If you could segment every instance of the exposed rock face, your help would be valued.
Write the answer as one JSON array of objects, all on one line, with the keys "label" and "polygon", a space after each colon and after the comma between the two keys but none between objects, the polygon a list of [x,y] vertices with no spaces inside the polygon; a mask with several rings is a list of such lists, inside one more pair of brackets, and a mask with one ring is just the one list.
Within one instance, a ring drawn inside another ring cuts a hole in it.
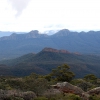
[{"label": "exposed rock face", "polygon": [[84,99],[82,100],[90,100],[88,99],[89,95],[88,92],[85,92],[80,88],[71,84],[67,82],[62,82],[64,83],[57,83],[56,85],[52,85],[52,87],[53,87],[64,93],[72,93],[78,95]]},{"label": "exposed rock face", "polygon": [[5,100],[10,97],[12,96],[17,97],[23,98],[25,100],[30,100],[32,98],[36,98],[36,94],[35,93],[31,91],[23,92],[16,90],[4,90],[0,89],[0,100]]},{"label": "exposed rock face", "polygon": [[96,88],[89,90],[87,93],[91,95],[96,94],[100,94],[100,87],[96,87]]},{"label": "exposed rock face", "polygon": [[51,48],[45,48],[41,51],[53,52],[58,53],[63,53],[70,54],[70,52],[66,50],[59,50]]},{"label": "exposed rock face", "polygon": [[43,95],[47,97],[57,94],[62,94],[60,93],[62,92],[57,89],[51,89],[53,88],[46,90]]},{"label": "exposed rock face", "polygon": [[57,88],[61,91],[65,93],[71,93],[75,94],[80,95],[85,92],[80,88],[71,84],[67,82],[62,82],[64,83],[58,83],[55,85],[52,86],[55,88]]},{"label": "exposed rock face", "polygon": [[52,85],[52,87],[53,87],[64,93],[72,93],[78,95],[84,99],[82,100],[90,100],[88,99],[90,95],[99,94],[100,94],[100,87],[95,88],[90,90],[86,92],[85,92],[80,88],[71,84],[67,82],[63,82],[61,83],[57,83],[56,85]]}]

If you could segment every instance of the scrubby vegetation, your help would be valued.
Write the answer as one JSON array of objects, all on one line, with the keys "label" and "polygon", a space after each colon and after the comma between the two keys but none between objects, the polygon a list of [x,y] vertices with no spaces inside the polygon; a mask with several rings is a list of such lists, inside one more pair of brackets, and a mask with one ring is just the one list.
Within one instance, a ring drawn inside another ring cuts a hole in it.
[{"label": "scrubby vegetation", "polygon": [[[83,100],[82,96],[78,95],[75,94],[70,92],[71,93],[64,93],[60,91],[58,90],[60,89],[55,89],[51,86],[59,82],[65,82],[65,81],[70,83],[71,84],[81,88],[82,90],[86,92],[92,89],[100,86],[100,79],[95,76],[96,75],[91,74],[87,75],[80,79],[76,79],[74,78],[75,74],[74,73],[70,71],[70,67],[68,65],[64,64],[64,65],[59,66],[55,69],[53,69],[51,73],[47,75],[41,75],[33,73],[28,76],[22,77],[3,76],[0,76],[0,100]],[[89,95],[88,100],[100,100],[100,95],[98,94],[91,94],[93,95]]]}]

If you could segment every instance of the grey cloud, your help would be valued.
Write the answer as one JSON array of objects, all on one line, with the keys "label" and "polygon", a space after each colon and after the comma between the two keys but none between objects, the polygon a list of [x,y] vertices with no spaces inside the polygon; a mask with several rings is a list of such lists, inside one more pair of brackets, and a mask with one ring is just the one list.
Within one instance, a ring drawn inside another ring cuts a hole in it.
[{"label": "grey cloud", "polygon": [[31,0],[9,0],[7,1],[10,1],[11,5],[12,3],[13,10],[14,8],[17,12],[16,17],[21,15],[21,14],[23,11],[28,5]]}]

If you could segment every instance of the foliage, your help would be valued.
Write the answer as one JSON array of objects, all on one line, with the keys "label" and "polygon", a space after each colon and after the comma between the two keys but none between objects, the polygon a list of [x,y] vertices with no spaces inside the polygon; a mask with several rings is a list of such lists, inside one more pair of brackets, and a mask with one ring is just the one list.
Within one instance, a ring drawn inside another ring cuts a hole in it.
[{"label": "foliage", "polygon": [[34,91],[35,92],[37,96],[41,94],[41,92],[42,94],[44,90],[45,91],[49,86],[48,81],[46,79],[39,75],[34,73],[31,74],[31,75],[24,78],[24,82],[27,84],[26,89],[32,91]]},{"label": "foliage", "polygon": [[44,97],[38,97],[33,100],[48,100],[48,98]]},{"label": "foliage", "polygon": [[71,82],[71,84],[75,85],[81,88],[82,90],[87,91],[91,89],[97,87],[95,85],[82,79],[73,79]]},{"label": "foliage", "polygon": [[8,83],[11,88],[13,89],[17,89],[24,90],[24,89],[26,85],[24,81],[21,79],[18,78],[14,79],[9,79],[5,82]]},{"label": "foliage", "polygon": [[29,79],[27,80],[31,79],[30,80],[39,78],[43,77],[40,75],[35,73],[31,73],[30,75],[25,77],[24,79],[26,80]]},{"label": "foliage", "polygon": [[96,83],[97,81],[97,77],[93,74],[89,74],[85,76],[84,75],[84,80],[88,81],[86,82]]},{"label": "foliage", "polygon": [[6,100],[25,100],[23,98],[11,96],[11,97],[6,98]]},{"label": "foliage", "polygon": [[[58,66],[56,69],[52,70],[52,72],[50,74],[46,75],[41,75],[33,73],[28,76],[24,77],[12,77],[8,76],[8,77],[1,76],[0,79],[0,89],[5,90],[5,94],[7,93],[6,90],[11,90],[11,91],[15,90],[22,91],[21,93],[27,97],[27,98],[31,98],[33,100],[81,100],[81,99],[78,95],[72,94],[68,94],[68,93],[64,95],[60,92],[61,93],[57,94],[58,92],[56,91],[57,93],[55,94],[51,92],[49,94],[48,90],[52,91],[49,89],[51,89],[50,85],[53,84],[54,84],[60,81],[71,81],[69,82],[76,86],[80,87],[85,91],[90,90],[90,89],[95,87],[100,86],[99,80],[95,75],[91,74],[84,76],[84,78],[82,79],[73,79],[74,75],[70,70],[70,67],[68,65],[64,64],[65,65]],[[24,100],[24,97],[25,96],[21,97],[19,97],[11,96],[6,99],[7,100]],[[24,94],[24,90],[25,92],[28,91],[33,91],[33,94],[34,92],[36,96],[37,94],[37,98],[34,99],[32,98],[31,97],[31,92],[29,96],[29,93],[27,93],[27,96],[26,95],[26,94]],[[91,97],[90,95],[89,100],[100,100],[100,96],[96,95],[92,96]],[[46,92],[48,95],[43,94]],[[26,100],[30,100],[30,99],[26,99]]]},{"label": "foliage", "polygon": [[71,68],[66,64],[59,66],[55,69],[53,69],[51,73],[48,75],[44,77],[49,81],[50,81],[50,79],[54,80],[58,82],[59,81],[63,82],[66,81],[68,82],[72,80],[75,75],[74,74],[74,73],[69,70]]},{"label": "foliage", "polygon": [[48,99],[46,100],[82,100],[78,95],[72,94],[64,94],[66,95],[60,94],[55,94],[53,95],[49,96],[51,97],[47,97]]},{"label": "foliage", "polygon": [[68,100],[82,100],[79,96],[74,94],[70,94],[67,99]]},{"label": "foliage", "polygon": [[90,96],[89,99],[90,100],[100,100],[100,97],[99,97],[95,95],[94,96]]},{"label": "foliage", "polygon": [[98,78],[93,74],[89,74],[85,76],[84,75],[84,79],[88,80],[86,81],[92,80],[96,80]]}]

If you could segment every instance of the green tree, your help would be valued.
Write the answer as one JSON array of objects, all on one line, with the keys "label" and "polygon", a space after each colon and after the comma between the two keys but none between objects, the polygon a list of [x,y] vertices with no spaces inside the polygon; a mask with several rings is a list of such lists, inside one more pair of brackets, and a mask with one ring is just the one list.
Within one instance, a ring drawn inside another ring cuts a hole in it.
[{"label": "green tree", "polygon": [[95,86],[93,84],[82,79],[75,79],[71,81],[71,84],[75,85],[81,88],[82,90],[86,91],[92,88],[93,87]]},{"label": "green tree", "polygon": [[50,74],[46,76],[46,80],[47,78],[50,82],[50,78],[56,81],[61,81],[62,82],[67,81],[68,82],[72,80],[72,78],[76,75],[68,69],[70,69],[70,67],[66,64],[62,64],[64,65],[58,66],[55,70],[54,68]]},{"label": "green tree", "polygon": [[27,84],[26,89],[30,91],[34,91],[38,97],[40,95],[50,86],[48,86],[48,82],[43,76],[33,73],[32,74],[24,78],[24,82]]},{"label": "green tree", "polygon": [[89,74],[85,76],[84,75],[84,80],[88,81],[86,82],[96,83],[97,81],[97,77],[93,74]]}]

